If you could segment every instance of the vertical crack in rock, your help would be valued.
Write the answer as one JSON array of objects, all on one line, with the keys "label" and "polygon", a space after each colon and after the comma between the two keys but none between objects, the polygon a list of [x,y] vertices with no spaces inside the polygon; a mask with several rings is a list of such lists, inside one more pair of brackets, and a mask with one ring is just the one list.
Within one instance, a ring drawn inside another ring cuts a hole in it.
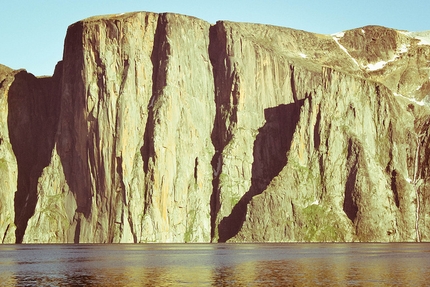
[{"label": "vertical crack in rock", "polygon": [[59,80],[59,67],[53,77],[45,78],[37,78],[30,74],[24,71],[17,73],[9,91],[8,110],[8,126],[11,144],[17,160],[18,170],[18,179],[17,190],[15,194],[15,206],[16,242],[21,243],[26,229],[29,218],[33,215],[37,201],[37,185],[43,169],[49,164],[52,150],[54,146],[54,138],[58,123],[59,113],[59,98],[58,94]]},{"label": "vertical crack in rock", "polygon": [[392,170],[391,173],[391,188],[393,192],[393,195],[395,203],[397,208],[399,208],[400,205],[399,196],[396,179],[397,179],[398,174],[396,170]]},{"label": "vertical crack in rock", "polygon": [[[118,223],[120,226],[120,235],[122,235],[124,228],[124,224],[129,224],[128,215],[124,211],[127,207],[126,188],[124,183],[123,160],[121,156],[116,157],[116,170],[113,175],[115,179],[116,190],[114,190],[114,194],[111,199],[115,201],[111,205],[116,209],[121,210],[121,215],[119,219],[118,216],[115,216],[115,212],[112,212],[111,221],[113,221],[113,225]],[[118,234],[114,234],[115,230],[111,229],[112,234],[111,238],[113,239]]]},{"label": "vertical crack in rock", "polygon": [[321,134],[320,136],[321,130],[320,132],[321,124],[321,113],[319,110],[316,117],[316,120],[313,132],[314,148],[316,150],[318,150],[320,148],[321,142]]},{"label": "vertical crack in rock", "polygon": [[8,224],[4,232],[1,243],[3,244],[6,243],[6,238],[7,240],[8,233],[10,226],[10,224]]},{"label": "vertical crack in rock", "polygon": [[80,234],[81,230],[81,219],[79,218],[77,218],[76,228],[75,231],[76,229],[74,236],[74,243],[77,244],[79,243]]},{"label": "vertical crack in rock", "polygon": [[[220,181],[219,177],[222,171],[223,161],[222,157],[223,151],[227,144],[232,140],[234,127],[237,120],[238,89],[237,84],[239,80],[235,71],[230,70],[231,68],[230,58],[226,52],[227,39],[222,21],[209,28],[209,45],[208,50],[213,71],[215,99],[216,112],[211,135],[212,143],[215,149],[214,155],[211,161],[213,172],[213,179],[212,183],[213,189],[210,201],[211,208],[211,237],[214,241],[217,231],[216,221],[220,206],[220,192],[219,187]],[[230,93],[234,99],[230,103]]]},{"label": "vertical crack in rock", "polygon": [[[166,40],[166,29],[167,21],[164,14],[160,14],[158,19],[154,37],[154,44],[152,49],[151,60],[153,69],[152,72],[152,94],[148,106],[148,115],[144,133],[144,140],[143,145],[140,151],[143,163],[144,173],[147,177],[150,172],[150,161],[153,161],[154,153],[154,142],[155,110],[154,106],[159,96],[161,90],[166,84],[166,76],[165,71],[166,65],[165,60],[169,52],[169,45]],[[147,181],[145,181],[146,186],[144,199],[145,203],[144,207],[143,214],[147,214],[149,205],[151,201],[152,191]]]},{"label": "vertical crack in rock", "polygon": [[292,93],[292,97],[293,95],[294,102],[298,103],[297,93],[295,80],[294,76],[295,76],[294,70],[294,66],[292,65],[290,65],[290,71],[291,73],[290,78],[290,82]]},{"label": "vertical crack in rock", "polygon": [[[81,71],[84,64],[83,53],[83,38],[84,26],[82,22],[78,22],[69,27],[65,41],[63,76],[62,83],[61,111],[58,137],[57,150],[60,157],[64,172],[65,178],[69,186],[71,192],[76,196],[77,206],[76,212],[81,213],[88,218],[91,210],[91,198],[89,172],[90,167],[89,163],[86,159],[89,153],[94,153],[94,156],[90,156],[91,168],[97,169],[93,173],[103,177],[102,170],[98,170],[99,163],[95,155],[98,151],[98,145],[100,138],[97,132],[97,122],[94,120],[88,128],[85,121],[83,112],[85,90],[82,75],[76,71]],[[94,130],[91,134],[93,143],[93,149],[86,150],[82,150],[81,137],[82,132],[87,133],[87,128]],[[100,67],[97,74],[99,90],[103,88],[102,78],[100,76]]]},{"label": "vertical crack in rock", "polygon": [[[386,168],[386,172],[390,175],[390,186],[393,193],[393,196],[396,207],[398,208],[400,207],[400,203],[401,197],[399,194],[399,190],[403,189],[402,188],[399,182],[400,179],[401,181],[401,174],[393,167],[394,163],[393,162],[394,158],[393,149],[391,145],[389,151],[388,155],[389,161]],[[390,121],[388,127],[388,138],[390,142],[395,142],[394,135],[395,132],[394,129],[392,121]]]},{"label": "vertical crack in rock", "polygon": [[355,198],[355,186],[357,178],[357,173],[359,168],[358,163],[359,151],[357,145],[352,138],[350,139],[348,144],[347,167],[348,174],[345,189],[345,194],[343,206],[343,209],[345,213],[353,223],[357,215],[358,209],[357,204]]},{"label": "vertical crack in rock", "polygon": [[195,158],[194,171],[193,175],[194,179],[194,183],[197,183],[198,177],[198,168],[199,164],[198,157]]},{"label": "vertical crack in rock", "polygon": [[219,210],[220,199],[219,196],[219,175],[221,171],[222,163],[222,151],[224,147],[221,138],[222,134],[221,127],[222,124],[221,113],[219,106],[217,94],[221,85],[218,85],[219,74],[220,56],[221,47],[219,47],[220,43],[218,39],[217,26],[211,26],[209,30],[209,44],[208,51],[213,71],[214,87],[214,96],[216,108],[216,112],[211,137],[212,143],[215,149],[215,152],[211,162],[213,173],[213,178],[212,183],[213,189],[210,201],[211,233],[211,239],[214,239],[216,227],[216,217]]},{"label": "vertical crack in rock", "polygon": [[119,91],[119,95],[123,94],[124,90],[124,88],[128,74],[129,69],[130,65],[127,55],[124,55],[125,58],[123,64],[123,71],[121,79],[120,89]]}]

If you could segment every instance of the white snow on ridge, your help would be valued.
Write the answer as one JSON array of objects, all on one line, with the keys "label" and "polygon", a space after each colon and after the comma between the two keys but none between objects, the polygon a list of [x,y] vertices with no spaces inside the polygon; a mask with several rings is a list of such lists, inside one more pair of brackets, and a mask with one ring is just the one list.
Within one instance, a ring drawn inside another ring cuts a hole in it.
[{"label": "white snow on ridge", "polygon": [[360,66],[356,59],[352,57],[346,48],[341,44],[340,45],[339,39],[343,37],[345,33],[343,32],[339,32],[331,35],[333,39],[337,44],[352,60],[357,66]]},{"label": "white snow on ridge", "polygon": [[409,37],[414,38],[421,41],[417,44],[420,45],[430,45],[430,31],[415,32],[399,31],[398,32],[403,34]]},{"label": "white snow on ridge", "polygon": [[426,37],[421,37],[418,36],[414,38],[421,40],[420,41],[418,44],[419,45],[430,45],[430,36]]},{"label": "white snow on ridge", "polygon": [[[400,55],[405,53],[409,51],[410,44],[403,44],[399,47],[397,48],[396,52],[393,57],[393,58],[387,61],[381,61],[374,63],[369,63],[366,65],[360,65],[356,59],[352,57],[350,53],[348,51],[339,41],[345,35],[344,31],[332,34],[331,35],[333,39],[337,44],[351,59],[356,65],[363,69],[365,69],[369,71],[376,71],[381,69],[385,67],[387,64],[396,60],[400,57]],[[361,28],[361,32],[365,35],[365,30]],[[300,56],[305,57],[300,52]],[[404,33],[405,34],[407,32],[403,32],[399,31],[400,33]],[[429,37],[429,43],[430,41],[430,35]]]},{"label": "white snow on ridge", "polygon": [[372,63],[374,64],[370,63],[364,67],[366,68],[366,69],[370,71],[375,71],[383,68],[387,63],[386,61],[378,61],[380,62]]},{"label": "white snow on ridge", "polygon": [[381,61],[374,63],[370,63],[364,67],[366,68],[366,69],[370,71],[375,71],[384,68],[387,64],[396,60],[401,56],[399,55],[406,53],[408,50],[410,45],[408,44],[402,44],[397,50],[395,56],[394,54],[393,58],[387,61]]},{"label": "white snow on ridge", "polygon": [[418,101],[414,98],[412,98],[411,101],[421,106],[424,106],[426,104],[423,100],[419,101]]},{"label": "white snow on ridge", "polygon": [[408,36],[414,37],[416,39],[421,41],[417,44],[420,45],[430,45],[430,31],[424,31],[420,32],[412,32],[408,33]]},{"label": "white snow on ridge", "polygon": [[299,53],[300,57],[305,58],[307,58],[307,55],[303,53],[299,52],[301,53]]},{"label": "white snow on ridge", "polygon": [[418,101],[414,98],[409,98],[401,94],[397,93],[393,93],[393,95],[397,97],[401,97],[405,99],[418,105],[422,106],[426,105],[426,102],[424,100]]},{"label": "white snow on ridge", "polygon": [[398,48],[397,52],[398,50],[398,53],[402,54],[407,52],[410,45],[408,44],[403,44]]},{"label": "white snow on ridge", "polygon": [[332,37],[340,39],[340,38],[344,37],[345,32],[341,31],[343,32],[338,32],[331,35]]}]

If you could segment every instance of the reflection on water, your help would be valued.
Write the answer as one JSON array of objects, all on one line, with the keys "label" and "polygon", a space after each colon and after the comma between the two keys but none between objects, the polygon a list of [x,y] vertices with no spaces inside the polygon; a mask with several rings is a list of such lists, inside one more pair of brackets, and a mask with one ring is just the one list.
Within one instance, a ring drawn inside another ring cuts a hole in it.
[{"label": "reflection on water", "polygon": [[405,243],[401,244],[154,244],[78,245],[0,245],[0,286],[317,286],[426,286],[430,280],[430,244],[414,244]]}]

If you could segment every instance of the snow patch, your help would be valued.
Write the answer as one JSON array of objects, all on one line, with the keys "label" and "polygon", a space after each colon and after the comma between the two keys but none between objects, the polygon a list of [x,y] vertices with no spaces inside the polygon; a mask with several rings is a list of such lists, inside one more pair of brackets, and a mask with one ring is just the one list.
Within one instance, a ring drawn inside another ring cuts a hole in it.
[{"label": "snow patch", "polygon": [[401,94],[397,93],[393,93],[393,95],[397,97],[401,97],[405,99],[418,105],[422,106],[426,105],[426,101],[423,100],[419,101],[414,98],[409,98]]},{"label": "snow patch", "polygon": [[419,36],[415,37],[417,39],[421,41],[417,44],[420,45],[430,45],[430,36],[426,37],[422,37]]},{"label": "snow patch", "polygon": [[418,101],[414,98],[413,97],[411,101],[421,106],[427,105],[426,104],[426,102],[424,100]]},{"label": "snow patch", "polygon": [[361,29],[362,34],[365,34],[365,30],[363,29]]},{"label": "snow patch", "polygon": [[381,62],[373,63],[374,64],[370,63],[369,64],[365,66],[367,70],[371,71],[375,71],[383,68],[387,63],[386,61],[379,61]]},{"label": "snow patch", "polygon": [[305,58],[307,58],[307,55],[303,53],[299,53],[300,57]]},{"label": "snow patch", "polygon": [[403,44],[396,50],[396,54],[393,57],[393,58],[387,61],[381,61],[374,63],[369,63],[368,65],[364,66],[367,70],[372,71],[374,71],[379,70],[383,68],[389,63],[395,61],[403,54],[407,52],[410,46],[409,44]]},{"label": "snow patch", "polygon": [[345,33],[345,32],[342,31],[342,32],[335,33],[330,36],[333,36],[335,38],[341,39],[340,38],[344,37]]},{"label": "snow patch", "polygon": [[413,180],[412,179],[408,177],[407,179],[406,177],[406,181],[409,183],[412,183]]},{"label": "snow patch", "polygon": [[333,41],[334,40],[337,44],[352,60],[356,65],[360,67],[360,66],[356,59],[352,57],[346,48],[341,44],[340,45],[339,39],[340,39],[344,36],[344,32],[338,32],[340,33],[332,34]]},{"label": "snow patch", "polygon": [[401,33],[409,37],[416,39],[420,41],[418,44],[419,45],[430,45],[430,31],[415,32],[399,31],[399,33]]},{"label": "snow patch", "polygon": [[309,205],[319,205],[319,200],[318,199],[316,200]]},{"label": "snow patch", "polygon": [[398,49],[398,53],[402,54],[408,52],[408,50],[410,45],[408,44],[402,44]]}]

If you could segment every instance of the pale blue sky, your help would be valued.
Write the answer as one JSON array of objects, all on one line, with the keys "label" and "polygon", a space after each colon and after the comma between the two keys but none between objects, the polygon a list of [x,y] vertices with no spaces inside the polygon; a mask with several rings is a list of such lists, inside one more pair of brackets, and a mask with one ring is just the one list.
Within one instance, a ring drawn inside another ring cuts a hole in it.
[{"label": "pale blue sky", "polygon": [[136,11],[167,12],[172,12],[195,16],[214,24],[218,20],[226,20],[270,24],[320,33],[328,34],[372,24],[381,25],[393,28],[414,31],[430,30],[430,0],[363,0],[359,1],[351,0],[293,0],[220,0],[216,1],[198,0],[115,0],[0,0],[0,63],[15,69],[24,68],[36,75],[51,75],[56,64],[62,57],[64,37],[68,26],[73,23],[90,16]]}]

